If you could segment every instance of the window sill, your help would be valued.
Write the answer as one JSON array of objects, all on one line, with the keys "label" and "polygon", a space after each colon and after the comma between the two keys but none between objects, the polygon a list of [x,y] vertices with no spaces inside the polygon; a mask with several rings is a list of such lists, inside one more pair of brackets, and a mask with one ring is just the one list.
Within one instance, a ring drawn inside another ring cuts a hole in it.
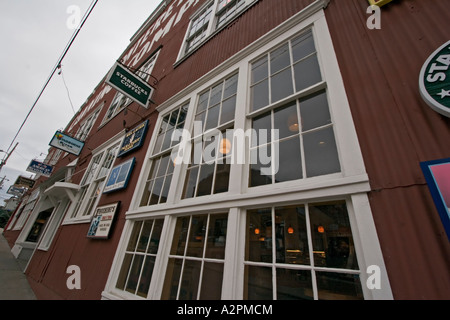
[{"label": "window sill", "polygon": [[78,218],[67,220],[62,223],[63,227],[65,225],[82,224],[89,223],[91,222],[92,216],[88,216],[86,217]]},{"label": "window sill", "polygon": [[371,191],[367,174],[363,174],[345,177],[340,173],[335,174],[311,178],[303,181],[292,181],[278,184],[247,188],[240,193],[234,193],[230,191],[227,193],[182,200],[177,203],[168,203],[151,206],[143,207],[128,211],[126,214],[127,219],[132,219],[151,216],[160,216],[170,214],[182,214],[188,211],[205,212],[209,212],[213,210],[223,210],[232,207],[253,206],[270,205],[274,203],[280,203],[294,201],[303,201],[314,199],[329,197],[340,197],[352,194]]}]

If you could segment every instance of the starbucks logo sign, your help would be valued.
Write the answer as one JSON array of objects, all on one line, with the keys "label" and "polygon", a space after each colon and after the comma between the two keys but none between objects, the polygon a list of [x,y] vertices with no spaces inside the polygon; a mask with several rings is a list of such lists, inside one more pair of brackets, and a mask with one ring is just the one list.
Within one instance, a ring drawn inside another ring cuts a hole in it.
[{"label": "starbucks logo sign", "polygon": [[427,60],[423,66],[420,75],[419,84],[421,96],[430,107],[437,112],[447,117],[450,117],[450,40],[433,53]]}]

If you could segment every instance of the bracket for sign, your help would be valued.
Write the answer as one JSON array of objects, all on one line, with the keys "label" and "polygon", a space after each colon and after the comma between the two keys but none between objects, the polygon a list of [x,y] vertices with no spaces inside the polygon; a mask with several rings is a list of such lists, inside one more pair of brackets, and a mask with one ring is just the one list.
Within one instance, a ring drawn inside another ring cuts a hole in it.
[{"label": "bracket for sign", "polygon": [[375,5],[379,7],[381,7],[393,1],[394,0],[369,0],[367,1],[371,4],[369,5]]}]

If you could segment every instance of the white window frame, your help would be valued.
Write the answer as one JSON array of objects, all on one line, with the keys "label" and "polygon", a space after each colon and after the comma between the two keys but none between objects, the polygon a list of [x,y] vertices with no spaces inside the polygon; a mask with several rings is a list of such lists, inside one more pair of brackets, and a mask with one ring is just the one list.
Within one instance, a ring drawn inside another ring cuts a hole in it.
[{"label": "white window frame", "polygon": [[77,139],[81,141],[85,141],[93,127],[104,105],[104,103],[103,103],[93,112],[89,116],[80,126],[75,136],[75,139]]},{"label": "white window frame", "polygon": [[124,136],[124,132],[122,132],[117,135],[93,151],[91,160],[83,177],[81,183],[85,180],[90,171],[93,161],[97,156],[102,155],[98,166],[93,173],[93,180],[88,184],[81,186],[82,187],[76,196],[75,200],[67,211],[62,225],[68,224],[83,223],[89,223],[97,205],[103,193],[105,183],[100,187],[98,195],[93,203],[91,212],[87,214],[83,214],[87,208],[90,198],[98,184],[93,182],[98,180],[99,173],[102,168],[101,163],[102,165],[108,155],[108,149],[116,148],[115,154],[112,160],[112,162],[107,172],[102,178],[105,182],[111,171],[117,158],[117,154],[119,150]]},{"label": "white window frame", "polygon": [[71,204],[70,200],[67,198],[58,202],[50,217],[48,222],[39,241],[38,250],[44,251],[48,251],[50,247],[55,236],[59,226]]},{"label": "white window frame", "polygon": [[[237,105],[249,105],[250,93],[250,63],[265,53],[279,46],[310,28],[312,29],[322,75],[322,82],[295,94],[296,97],[306,96],[320,87],[327,90],[330,113],[333,120],[335,136],[341,167],[341,172],[333,174],[257,187],[248,188],[248,165],[231,165],[229,192],[204,197],[180,200],[186,171],[182,164],[175,167],[173,179],[183,183],[173,184],[166,204],[139,208],[139,202],[151,162],[145,160],[131,204],[130,209],[126,214],[127,219],[105,289],[102,294],[105,299],[139,299],[138,297],[124,294],[115,289],[115,283],[123,260],[124,252],[134,221],[150,218],[164,217],[165,221],[150,289],[147,299],[159,299],[163,288],[166,269],[177,216],[193,213],[203,214],[228,211],[227,242],[222,293],[222,299],[242,299],[244,286],[245,230],[247,209],[342,200],[346,201],[359,268],[360,279],[365,299],[393,299],[381,249],[379,243],[367,193],[370,189],[369,181],[364,164],[346,93],[323,9],[327,1],[317,1],[228,60],[163,104],[157,109],[161,112],[169,110],[179,104],[181,100],[192,99],[186,120],[186,127],[193,122],[198,94],[213,84],[238,70],[239,74],[237,100]],[[369,290],[365,284],[369,275],[365,272],[370,265],[379,266],[381,273],[381,290]],[[236,107],[235,128],[251,128],[251,120],[248,109]],[[155,139],[152,139],[148,150],[147,159],[151,156]],[[281,106],[287,99],[276,102]]]},{"label": "white window frame", "polygon": [[[224,23],[220,26],[217,25],[218,21],[218,14],[223,12],[224,8],[217,8],[222,0],[212,0],[207,2],[198,9],[190,18],[190,22],[186,31],[184,39],[177,58],[177,63],[182,61],[182,60],[190,55],[206,42],[214,35],[219,32],[235,19],[241,15],[248,8],[259,0],[243,0],[244,3],[240,9],[234,14]],[[206,8],[211,5],[212,3],[212,8],[211,15],[208,22],[203,39],[193,46],[187,52],[187,44],[190,38],[189,34],[194,21],[199,15]],[[240,0],[230,0],[229,5],[235,5],[233,4]]]}]

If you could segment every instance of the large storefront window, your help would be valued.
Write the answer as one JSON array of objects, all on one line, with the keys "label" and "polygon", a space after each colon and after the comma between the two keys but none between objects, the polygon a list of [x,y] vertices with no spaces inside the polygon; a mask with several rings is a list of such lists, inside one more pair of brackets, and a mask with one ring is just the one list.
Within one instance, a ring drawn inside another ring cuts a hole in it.
[{"label": "large storefront window", "polygon": [[245,298],[253,300],[278,299],[359,299],[363,298],[354,243],[345,202],[332,202],[315,204],[257,209],[248,211],[247,216],[245,263]]},{"label": "large storefront window", "polygon": [[197,300],[198,299],[216,300],[221,298],[225,252],[227,229],[227,214],[216,214],[212,215],[203,215],[182,217],[178,218],[175,230],[166,273],[165,283],[161,299]]},{"label": "large storefront window", "polygon": [[163,224],[164,219],[140,221],[135,223],[127,246],[125,255],[121,270],[116,284],[116,288],[123,290],[142,297],[146,297],[148,292],[156,258],[158,251]]}]

